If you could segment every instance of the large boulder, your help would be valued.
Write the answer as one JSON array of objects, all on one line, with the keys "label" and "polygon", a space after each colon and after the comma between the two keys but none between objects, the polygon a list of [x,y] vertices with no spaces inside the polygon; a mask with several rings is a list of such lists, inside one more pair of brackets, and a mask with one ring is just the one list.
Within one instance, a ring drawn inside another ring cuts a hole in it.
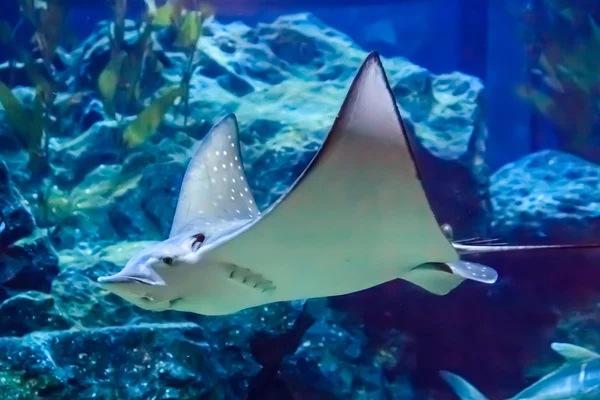
[{"label": "large boulder", "polygon": [[592,241],[600,235],[600,167],[576,156],[552,150],[545,150],[522,158],[505,166],[492,175],[490,189],[493,206],[492,232],[493,236],[522,241],[542,241],[567,242]]},{"label": "large boulder", "polygon": [[[244,381],[257,372],[257,366],[252,364],[250,360],[241,360],[236,352],[228,353],[214,347],[206,340],[200,327],[193,323],[139,324],[135,326],[101,328],[90,330],[68,330],[34,333],[18,338],[0,338],[0,346],[3,356],[0,360],[0,389],[6,399],[23,400],[38,398],[67,399],[79,398],[176,399],[232,399],[241,398],[245,392]],[[238,383],[232,385],[230,379]]]},{"label": "large boulder", "polygon": [[12,180],[6,164],[0,160],[0,222],[5,227],[0,232],[0,301],[23,291],[35,290],[46,293],[50,291],[51,283],[59,271],[58,258],[45,230],[38,229],[30,208]]}]

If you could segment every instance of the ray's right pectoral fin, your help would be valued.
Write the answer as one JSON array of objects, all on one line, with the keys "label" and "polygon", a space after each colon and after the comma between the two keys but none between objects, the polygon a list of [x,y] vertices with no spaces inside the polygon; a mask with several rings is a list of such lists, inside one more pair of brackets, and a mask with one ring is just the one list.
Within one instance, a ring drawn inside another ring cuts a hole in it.
[{"label": "ray's right pectoral fin", "polygon": [[473,280],[479,282],[490,284],[494,283],[498,277],[497,271],[487,266],[481,264],[459,260],[459,261],[447,263],[428,263],[422,264],[414,268],[402,276],[401,278],[421,287],[431,293],[438,295],[445,295],[454,289],[465,280]]}]

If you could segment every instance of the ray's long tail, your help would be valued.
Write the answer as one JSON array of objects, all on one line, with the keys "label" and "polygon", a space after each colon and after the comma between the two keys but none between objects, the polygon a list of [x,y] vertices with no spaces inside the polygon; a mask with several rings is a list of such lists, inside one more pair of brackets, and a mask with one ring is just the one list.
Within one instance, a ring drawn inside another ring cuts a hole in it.
[{"label": "ray's long tail", "polygon": [[455,249],[461,254],[469,254],[497,252],[518,251],[552,250],[555,249],[589,249],[596,248],[600,249],[600,243],[574,244],[561,244],[539,245],[510,245],[506,243],[499,242],[499,239],[495,238],[486,239],[478,237],[474,237],[465,239],[455,240],[452,227],[448,224],[443,224],[440,228],[445,236],[452,244]]},{"label": "ray's long tail", "polygon": [[552,250],[555,249],[589,249],[596,248],[600,250],[600,243],[592,244],[569,244],[547,245],[510,245],[490,243],[484,244],[477,244],[453,242],[453,246],[459,253],[464,254],[486,253],[495,252],[518,251]]},{"label": "ray's long tail", "polygon": [[489,399],[485,396],[477,389],[467,381],[463,378],[447,371],[441,371],[440,374],[441,378],[448,384],[459,398],[461,400],[487,400]]}]

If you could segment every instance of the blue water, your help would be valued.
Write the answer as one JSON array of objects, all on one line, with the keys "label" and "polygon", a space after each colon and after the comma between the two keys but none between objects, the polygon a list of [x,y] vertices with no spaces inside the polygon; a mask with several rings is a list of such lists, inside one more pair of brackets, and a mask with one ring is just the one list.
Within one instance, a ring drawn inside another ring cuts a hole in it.
[{"label": "blue water", "polygon": [[[360,292],[327,298],[269,304],[218,318],[176,311],[152,312],[136,306],[97,285],[96,278],[118,272],[138,250],[168,237],[183,175],[195,147],[225,114],[235,112],[240,126],[240,146],[248,183],[261,210],[274,203],[303,172],[323,142],[365,57],[372,51],[379,53],[400,113],[416,146],[412,148],[429,204],[439,224],[451,224],[455,239],[488,239],[510,244],[596,244],[600,235],[600,177],[597,116],[599,35],[600,7],[595,1],[567,1],[558,6],[542,0],[421,0],[215,1],[215,17],[207,21],[195,52],[177,45],[177,27],[156,27],[146,54],[137,51],[146,4],[140,0],[128,1],[122,43],[110,42],[111,2],[64,0],[62,12],[52,15],[41,6],[61,2],[46,0],[30,15],[11,2],[2,6],[0,34],[0,155],[0,400],[45,399],[200,399],[204,400],[457,399],[439,373],[445,369],[465,378],[492,400],[509,398],[561,365],[564,360],[550,348],[552,342],[564,342],[599,351],[600,251],[594,248],[499,252],[465,257],[498,270],[499,280],[490,286],[468,280],[446,295],[438,297],[400,278]],[[184,81],[189,66],[189,103],[168,104],[153,129],[141,123],[132,140],[126,130],[163,88]],[[129,54],[115,73],[119,80],[110,99],[105,96],[112,50]],[[38,31],[48,44],[62,19],[61,35],[45,54],[30,39]]]}]

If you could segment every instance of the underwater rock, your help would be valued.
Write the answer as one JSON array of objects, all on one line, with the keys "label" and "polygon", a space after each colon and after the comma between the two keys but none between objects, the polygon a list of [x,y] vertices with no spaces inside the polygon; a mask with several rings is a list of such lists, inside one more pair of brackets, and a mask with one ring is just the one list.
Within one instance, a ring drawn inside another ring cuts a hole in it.
[{"label": "underwater rock", "polygon": [[60,138],[51,138],[50,146],[58,162],[55,163],[54,172],[56,183],[62,187],[70,187],[75,183],[81,182],[93,169],[100,165],[107,164],[114,164],[118,162],[120,154],[117,140],[118,134],[116,123],[112,121],[100,121],[92,125],[88,130],[83,132],[74,138],[70,137]]},{"label": "underwater rock", "polygon": [[[11,178],[14,184],[22,181],[26,184],[31,184],[30,180],[35,178],[28,169],[29,154],[26,150],[23,142],[5,116],[6,111],[0,103],[0,159],[11,173]],[[12,89],[12,93],[25,109],[31,110],[32,103],[35,95],[35,89],[24,86],[18,86]],[[25,192],[24,187],[20,187],[21,192]]]},{"label": "underwater rock", "polygon": [[[12,83],[12,86],[26,86],[31,84],[31,81],[26,71],[24,63],[20,62],[14,62],[12,63],[7,61],[0,64],[0,81],[7,83]],[[39,61],[38,65],[42,63]]]},{"label": "underwater rock", "polygon": [[0,234],[0,248],[3,248],[19,240],[32,234],[35,229],[35,221],[29,210],[24,206],[24,200],[16,187],[14,186],[6,164],[0,158],[0,216],[5,223],[5,228]]},{"label": "underwater rock", "polygon": [[[111,39],[110,31],[112,25],[112,21],[100,21],[97,25],[95,30],[86,38],[78,46],[71,54],[72,61],[74,65],[72,67],[77,68],[74,83],[76,89],[80,89],[86,87],[90,89],[95,89],[98,76],[110,59]],[[124,45],[127,47],[134,45],[139,36],[136,23],[130,20],[126,20],[124,26]]]},{"label": "underwater rock", "polygon": [[492,175],[490,189],[494,213],[492,225],[493,236],[515,240],[531,241],[550,240],[560,242],[594,241],[600,234],[600,167],[573,155],[551,150],[547,150],[526,156],[515,162],[506,165]]},{"label": "underwater rock", "polygon": [[0,336],[22,336],[37,331],[50,331],[68,329],[72,326],[61,314],[56,307],[54,297],[45,293],[33,291],[16,295],[0,304]]},{"label": "underwater rock", "polygon": [[[51,134],[51,138],[72,137],[74,132],[87,132],[95,123],[104,121],[104,111],[102,103],[95,95],[93,91],[84,91],[76,93],[59,93],[54,104],[56,108],[57,116]],[[97,129],[107,128],[101,125]]]},{"label": "underwater rock", "polygon": [[58,273],[58,258],[47,236],[37,229],[34,219],[23,198],[13,183],[5,164],[0,160],[0,216],[6,225],[0,234],[0,301],[20,292],[31,290],[37,290],[41,292],[49,292],[52,280]]},{"label": "underwater rock", "polygon": [[[111,217],[113,221],[113,225],[117,231],[126,232],[129,227],[123,225],[120,231],[116,224],[128,225],[125,219],[117,222],[120,217],[126,218],[130,217],[131,206],[138,207],[144,218],[140,223],[146,223],[145,229],[135,236],[144,235],[146,239],[153,238],[159,239],[167,237],[169,233],[177,201],[178,187],[187,166],[184,162],[172,162],[151,164],[144,167],[142,171],[139,186],[149,193],[154,193],[150,198],[144,196],[143,192],[139,191],[132,193],[132,198],[127,195],[123,196],[124,203],[120,204],[118,208],[111,209]],[[185,148],[179,147],[181,154],[185,153]],[[170,142],[171,147],[177,147],[175,143]],[[168,148],[166,144],[162,148]],[[154,231],[157,235],[151,235]]]},{"label": "underwater rock", "polygon": [[27,400],[35,398],[69,399],[80,398],[166,399],[195,399],[210,398],[235,400],[242,398],[245,390],[244,381],[256,371],[249,363],[245,363],[243,368],[236,368],[235,364],[223,364],[227,360],[220,349],[216,349],[202,337],[202,330],[198,325],[190,323],[165,323],[118,327],[49,332],[38,332],[19,338],[0,338],[0,350],[4,356],[0,360],[0,392],[12,400]]},{"label": "underwater rock", "polygon": [[[390,382],[385,373],[385,369],[378,357],[374,357],[367,347],[368,340],[360,329],[356,328],[351,331],[338,324],[321,321],[317,321],[306,333],[300,346],[294,354],[286,358],[282,368],[284,379],[289,382],[290,387],[301,392],[316,393],[334,398],[371,399],[415,399],[414,394],[410,391],[410,387],[400,376]],[[389,355],[393,357],[402,357],[397,351]]]},{"label": "underwater rock", "polygon": [[46,236],[41,236],[24,239],[6,248],[1,249],[0,264],[0,300],[22,291],[35,290],[47,293],[50,291],[52,281],[59,271],[57,256],[49,240]]}]

